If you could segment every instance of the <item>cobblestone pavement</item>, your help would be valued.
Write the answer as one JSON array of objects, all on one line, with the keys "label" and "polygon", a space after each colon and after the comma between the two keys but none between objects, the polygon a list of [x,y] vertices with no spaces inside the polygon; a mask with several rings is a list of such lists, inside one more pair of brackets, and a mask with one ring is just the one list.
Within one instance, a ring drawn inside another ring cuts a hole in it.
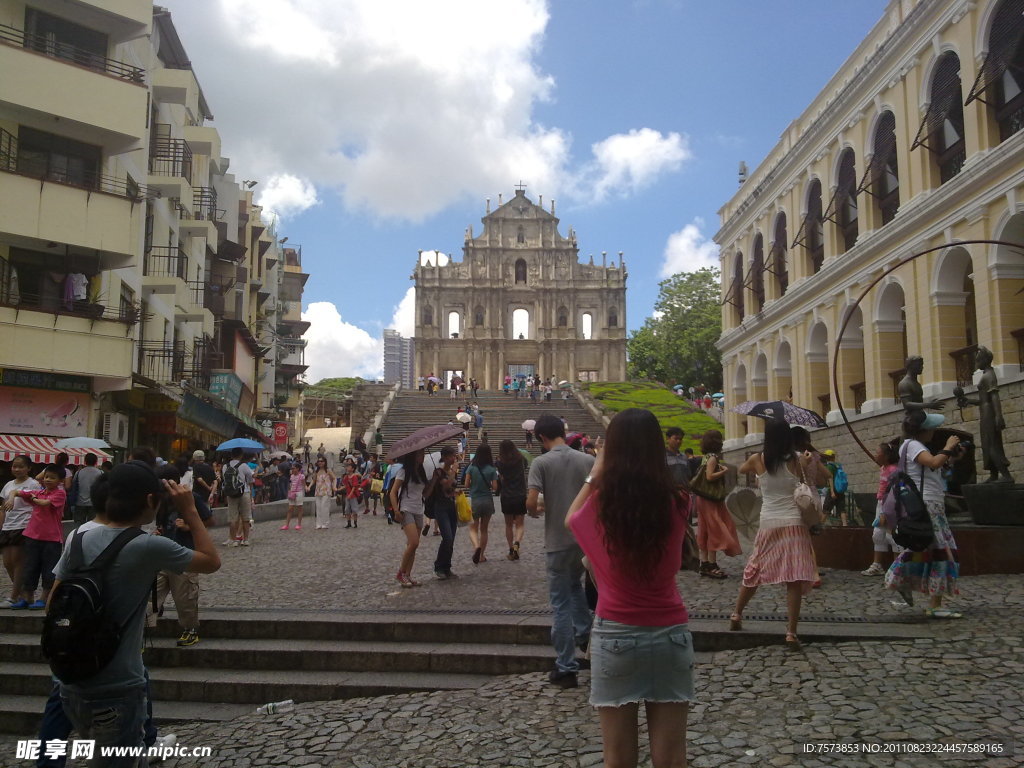
[{"label": "cobblestone pavement", "polygon": [[[967,763],[1002,768],[1024,764],[1024,576],[965,577],[960,596],[948,604],[964,612],[965,619],[928,622],[929,638],[900,641],[809,644],[798,654],[779,646],[714,653],[697,667],[697,703],[691,708],[688,741],[691,766],[908,766]],[[229,723],[191,725],[175,729],[181,745],[214,747],[214,758],[171,760],[166,765],[394,768],[484,766],[589,766],[601,764],[601,742],[595,714],[587,703],[588,673],[581,673],[579,689],[555,690],[538,674],[497,678],[481,689],[299,704],[293,712],[271,716],[249,715]],[[489,561],[474,568],[466,529],[459,530],[455,559],[456,581],[440,582],[428,578],[438,538],[424,538],[414,574],[425,581],[422,589],[399,590],[393,577],[405,540],[397,528],[369,515],[355,531],[333,521],[330,530],[277,531],[278,523],[258,524],[253,547],[224,549],[222,571],[203,579],[202,605],[216,608],[427,609],[546,609],[541,522],[530,520],[520,562],[506,561],[503,531],[494,530]],[[823,573],[824,585],[804,603],[804,617],[894,617],[916,613],[894,605],[880,578],[835,571]],[[692,612],[730,613],[744,556],[722,562],[730,578],[721,582],[681,573],[680,588]],[[764,588],[752,600],[746,615],[784,613],[784,590]],[[960,751],[929,754],[886,753],[896,742],[918,749],[937,742]],[[962,752],[995,741],[1012,741],[1016,754],[996,756]],[[3,741],[2,754],[13,754],[13,742]]]}]

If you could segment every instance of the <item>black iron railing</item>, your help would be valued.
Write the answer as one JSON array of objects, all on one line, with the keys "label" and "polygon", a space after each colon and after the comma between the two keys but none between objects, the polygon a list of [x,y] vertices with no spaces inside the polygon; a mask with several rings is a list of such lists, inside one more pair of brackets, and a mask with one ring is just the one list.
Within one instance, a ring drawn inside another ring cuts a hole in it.
[{"label": "black iron railing", "polygon": [[965,142],[961,139],[945,151],[938,155],[938,163],[940,174],[940,183],[945,183],[960,173],[966,159],[966,153]]},{"label": "black iron railing", "polygon": [[975,369],[975,359],[978,345],[972,345],[952,351],[949,354],[954,361],[955,367],[955,373],[957,384],[962,387],[970,385],[973,380],[973,372]]},{"label": "black iron railing", "polygon": [[190,302],[193,307],[205,307],[205,298],[207,286],[204,281],[187,281],[190,294]]},{"label": "black iron railing", "polygon": [[19,145],[18,138],[0,127],[0,171],[6,172],[77,188],[105,193],[132,200],[141,200],[142,192],[138,184],[129,177],[119,178],[85,168],[70,169],[66,163],[59,166],[54,164],[50,155],[29,154],[19,153]]},{"label": "black iron railing", "polygon": [[151,140],[149,164],[149,171],[155,175],[181,177],[191,181],[193,156],[191,148],[185,140],[172,138],[170,134],[170,124],[154,123],[151,130]]},{"label": "black iron railing", "polygon": [[144,262],[144,276],[161,277],[176,277],[184,281],[187,277],[188,257],[180,247],[160,246],[155,246],[145,253]]},{"label": "black iron railing", "polygon": [[121,307],[112,307],[100,302],[91,302],[87,300],[74,300],[68,301],[56,297],[51,294],[43,295],[16,289],[9,276],[0,271],[0,306],[11,307],[21,310],[39,311],[49,314],[119,322],[133,325],[139,321],[139,308],[131,303]]},{"label": "black iron railing", "polygon": [[193,213],[192,218],[196,220],[211,221],[215,222],[223,216],[226,211],[217,209],[217,194],[215,188],[211,187],[193,187]]},{"label": "black iron railing", "polygon": [[155,381],[163,383],[177,383],[187,378],[185,374],[186,370],[186,360],[191,353],[182,340],[176,342],[143,342],[139,344],[139,372],[144,376]]},{"label": "black iron railing", "polygon": [[61,60],[140,85],[144,85],[144,70],[140,68],[79,48],[71,44],[57,41],[47,36],[35,35],[8,25],[0,25],[0,42],[25,48],[44,55]]}]

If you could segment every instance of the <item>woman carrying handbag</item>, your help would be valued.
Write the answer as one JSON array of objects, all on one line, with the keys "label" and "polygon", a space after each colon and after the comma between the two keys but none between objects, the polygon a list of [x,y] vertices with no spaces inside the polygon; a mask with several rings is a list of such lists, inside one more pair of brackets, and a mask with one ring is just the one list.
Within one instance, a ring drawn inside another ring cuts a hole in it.
[{"label": "woman carrying handbag", "polygon": [[[733,557],[742,553],[732,516],[724,504],[725,488],[725,478],[728,468],[719,460],[724,438],[719,430],[709,430],[702,435],[701,446],[703,458],[696,480],[694,495],[697,514],[697,543],[699,551],[699,575],[721,581],[728,577],[717,564],[717,553],[721,551],[727,556]],[[713,493],[703,496],[697,488],[714,489]]]}]

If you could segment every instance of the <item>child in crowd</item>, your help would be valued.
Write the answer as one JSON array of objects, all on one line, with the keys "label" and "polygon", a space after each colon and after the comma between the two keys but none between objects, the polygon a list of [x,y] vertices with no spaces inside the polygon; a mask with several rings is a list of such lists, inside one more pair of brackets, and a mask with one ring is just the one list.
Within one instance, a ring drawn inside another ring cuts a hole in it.
[{"label": "child in crowd", "polygon": [[42,490],[43,486],[36,480],[30,476],[31,462],[27,456],[15,456],[10,468],[14,478],[4,486],[0,497],[0,547],[4,567],[11,580],[11,593],[9,598],[0,599],[0,607],[9,608],[21,602],[21,590],[23,579],[24,547],[24,532],[32,516],[33,507],[29,502],[17,496],[20,490]]},{"label": "child in crowd", "polygon": [[297,462],[292,462],[287,498],[288,506],[285,524],[281,526],[280,530],[289,530],[293,514],[296,518],[295,530],[301,530],[304,504],[305,477],[302,471],[301,465]]},{"label": "child in crowd", "polygon": [[[43,490],[20,490],[15,495],[32,505],[31,519],[24,531],[24,561],[21,599],[11,605],[13,609],[29,608],[35,610],[44,609],[54,581],[53,570],[61,556],[63,540],[61,522],[63,518],[67,495],[63,482],[64,474],[59,466],[50,464],[41,473]],[[43,594],[39,600],[31,601],[41,577]]]},{"label": "child in crowd", "polygon": [[345,474],[342,479],[343,486],[345,494],[344,499],[344,511],[346,519],[346,528],[358,527],[358,518],[361,494],[364,488],[369,485],[369,478],[365,478],[359,475],[354,461],[350,459],[345,461]]},{"label": "child in crowd", "polygon": [[876,496],[876,513],[873,524],[872,533],[874,556],[872,564],[861,573],[866,576],[885,575],[886,569],[882,563],[883,554],[891,550],[897,555],[904,550],[895,543],[891,532],[886,526],[886,519],[881,510],[881,505],[888,489],[889,483],[893,475],[897,471],[899,439],[879,444],[874,459],[879,466],[879,484]]},{"label": "child in crowd", "polygon": [[379,464],[372,470],[370,475],[369,494],[367,502],[367,507],[372,501],[372,514],[376,516],[377,512],[378,502],[380,501],[383,488],[383,478]]}]

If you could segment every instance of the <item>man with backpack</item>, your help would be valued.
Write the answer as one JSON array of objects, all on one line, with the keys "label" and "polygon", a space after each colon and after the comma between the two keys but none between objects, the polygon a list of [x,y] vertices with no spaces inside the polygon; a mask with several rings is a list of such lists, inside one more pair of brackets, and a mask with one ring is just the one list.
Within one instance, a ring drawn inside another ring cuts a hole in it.
[{"label": "man with backpack", "polygon": [[249,537],[252,519],[252,505],[251,490],[254,478],[251,470],[245,462],[242,448],[236,446],[231,453],[231,458],[222,470],[222,494],[225,498],[228,510],[228,521],[234,527],[239,537],[238,542],[239,546],[249,546]]},{"label": "man with backpack", "polygon": [[[220,559],[194,504],[192,491],[171,481],[162,484],[151,468],[137,460],[115,467],[103,481],[106,493],[105,512],[107,524],[72,535],[54,571],[57,580],[50,595],[41,644],[55,676],[61,681],[61,704],[81,738],[96,740],[96,756],[90,764],[95,767],[146,765],[145,758],[102,756],[102,747],[142,747],[147,701],[142,653],[146,603],[158,571],[212,573],[220,568]],[[168,494],[179,515],[193,532],[195,551],[191,551],[164,537],[143,535],[140,526],[153,523],[160,496]]]},{"label": "man with backpack", "polygon": [[837,454],[833,449],[827,449],[822,454],[826,461],[825,465],[831,476],[828,488],[828,494],[825,500],[824,510],[833,515],[839,514],[842,527],[848,526],[848,515],[846,507],[846,494],[848,490],[848,480],[845,470],[837,460]]}]

